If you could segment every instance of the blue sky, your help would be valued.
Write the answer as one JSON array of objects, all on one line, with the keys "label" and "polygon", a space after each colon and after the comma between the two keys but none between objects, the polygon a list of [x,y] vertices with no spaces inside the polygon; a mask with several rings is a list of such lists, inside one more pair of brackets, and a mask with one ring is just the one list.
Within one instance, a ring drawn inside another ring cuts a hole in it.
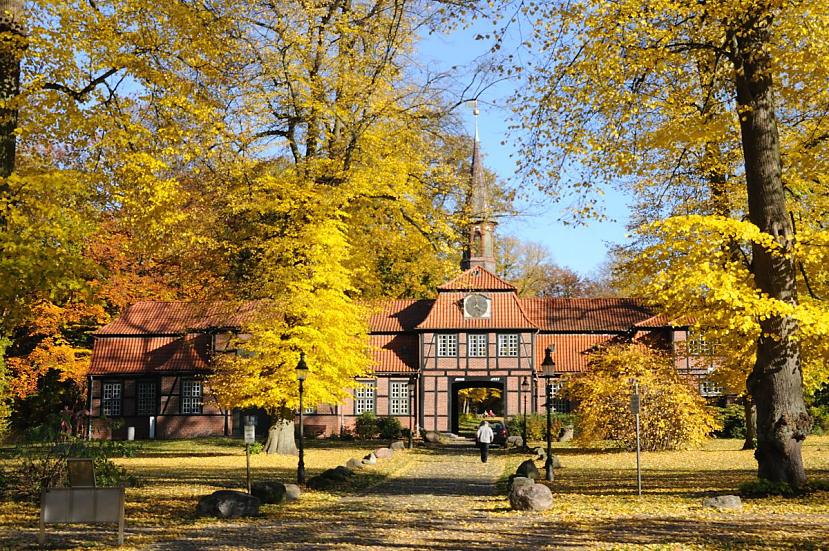
[{"label": "blue sky", "polygon": [[[608,244],[622,241],[626,232],[625,225],[628,217],[627,198],[618,192],[609,189],[603,203],[611,221],[593,222],[586,226],[575,226],[559,223],[563,206],[555,203],[538,191],[527,186],[525,193],[529,200],[518,204],[527,215],[502,220],[497,232],[501,235],[509,234],[525,241],[534,241],[545,245],[551,252],[555,262],[587,276],[606,260]],[[515,160],[509,156],[515,152],[507,131],[510,113],[508,108],[515,82],[502,82],[491,87],[481,96],[479,129],[485,165],[514,187],[520,185],[515,173]],[[448,71],[457,65],[457,87],[462,88],[469,80],[469,74],[477,59],[489,50],[489,42],[474,40],[475,34],[487,32],[486,22],[469,29],[459,29],[450,34],[426,36],[420,44],[417,54],[418,58],[431,72]],[[474,122],[471,107],[460,107],[460,113],[470,134],[474,133]]]}]

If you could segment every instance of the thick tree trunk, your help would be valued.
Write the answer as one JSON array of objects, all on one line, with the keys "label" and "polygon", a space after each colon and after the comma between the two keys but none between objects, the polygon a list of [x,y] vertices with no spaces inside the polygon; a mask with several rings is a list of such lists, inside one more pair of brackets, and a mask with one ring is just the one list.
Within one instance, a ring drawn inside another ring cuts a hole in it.
[{"label": "thick tree trunk", "polygon": [[297,455],[298,451],[294,433],[295,428],[293,420],[283,419],[276,419],[269,429],[268,437],[264,446],[264,451],[269,454]]},{"label": "thick tree trunk", "polygon": [[[757,245],[753,246],[753,273],[757,287],[768,296],[790,304],[797,303],[795,266],[790,254],[794,240],[793,231],[787,213],[781,175],[782,167],[774,107],[770,52],[765,48],[769,43],[771,20],[769,16],[759,21],[747,17],[745,27],[737,32],[734,45],[735,79],[748,197],[749,219],[764,232],[773,235],[780,247],[774,254]],[[758,341],[755,366],[749,377],[748,386],[757,409],[757,449],[755,453],[760,478],[787,483],[794,487],[801,487],[807,482],[801,455],[801,446],[810,424],[803,397],[800,348],[794,337],[797,322],[789,316],[773,315],[760,321],[762,334]]]},{"label": "thick tree trunk", "polygon": [[13,104],[20,91],[20,61],[24,45],[23,14],[23,0],[0,0],[0,100],[4,105],[0,110],[0,177],[6,178],[14,171],[16,158],[16,131],[18,124],[18,108]]},{"label": "thick tree trunk", "polygon": [[744,410],[746,429],[745,441],[742,448],[744,450],[752,450],[756,448],[756,436],[757,432],[756,425],[757,421],[756,412],[756,408],[753,401],[750,396],[745,396],[743,404],[744,406]]}]

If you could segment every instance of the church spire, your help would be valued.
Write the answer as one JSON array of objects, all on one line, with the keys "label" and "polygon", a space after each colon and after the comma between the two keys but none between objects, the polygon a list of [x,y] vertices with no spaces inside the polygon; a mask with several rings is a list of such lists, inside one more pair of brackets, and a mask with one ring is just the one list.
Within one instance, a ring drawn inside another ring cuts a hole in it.
[{"label": "church spire", "polygon": [[475,122],[475,137],[473,145],[471,168],[470,197],[469,201],[470,211],[468,238],[464,251],[461,267],[465,270],[479,265],[491,272],[495,273],[496,269],[494,246],[494,232],[496,223],[493,219],[488,187],[484,178],[483,168],[480,155],[480,142],[478,128],[478,121],[479,111],[475,100],[473,110]]}]

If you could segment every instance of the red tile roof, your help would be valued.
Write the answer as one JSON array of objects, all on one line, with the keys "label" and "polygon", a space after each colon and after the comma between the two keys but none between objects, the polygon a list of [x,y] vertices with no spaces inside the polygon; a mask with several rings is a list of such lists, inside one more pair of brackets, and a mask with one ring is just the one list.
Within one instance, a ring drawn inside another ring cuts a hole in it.
[{"label": "red tile roof", "polygon": [[390,300],[377,303],[379,311],[370,317],[369,325],[371,333],[389,333],[407,331],[412,331],[425,319],[429,312],[434,300]]},{"label": "red tile roof", "polygon": [[589,331],[604,332],[622,332],[630,330],[636,323],[652,318],[653,314],[639,299],[567,298],[525,298],[520,301],[529,318],[543,331],[555,331],[578,332]]},{"label": "red tile roof", "polygon": [[97,331],[95,335],[179,335],[192,331],[222,328],[237,328],[251,319],[259,302],[252,301],[239,303],[223,302],[197,303],[144,301],[136,303],[127,307],[118,318]]},{"label": "red tile roof", "polygon": [[464,318],[463,303],[466,293],[458,292],[440,292],[428,315],[416,328],[421,329],[521,329],[536,330],[537,328],[524,312],[518,299],[514,293],[507,293],[495,292],[488,295],[491,302],[491,318]]},{"label": "red tile roof", "polygon": [[383,334],[381,335],[370,335],[370,344],[374,347],[375,373],[412,373],[418,370],[418,334]]},{"label": "red tile roof", "polygon": [[556,368],[556,372],[563,373],[576,373],[586,371],[588,367],[589,353],[596,351],[602,344],[609,344],[616,339],[616,335],[599,334],[581,335],[547,334],[538,334],[536,340],[536,348],[535,353],[536,359],[535,366],[540,376],[542,372],[541,364],[544,358],[546,348],[551,344],[555,343],[555,351],[552,355]]},{"label": "red tile roof", "polygon": [[684,321],[675,317],[668,316],[667,314],[658,314],[653,316],[635,324],[635,327],[640,328],[651,328],[674,327],[684,327],[689,325],[688,319]]},{"label": "red tile roof", "polygon": [[438,287],[438,291],[457,290],[462,290],[469,291],[473,290],[486,291],[516,291],[515,287],[501,278],[481,267],[473,267],[463,273],[454,279]]},{"label": "red tile roof", "polygon": [[209,355],[210,335],[198,334],[181,337],[99,337],[94,340],[93,352],[89,374],[96,376],[110,374],[143,374],[196,372],[209,371]]}]

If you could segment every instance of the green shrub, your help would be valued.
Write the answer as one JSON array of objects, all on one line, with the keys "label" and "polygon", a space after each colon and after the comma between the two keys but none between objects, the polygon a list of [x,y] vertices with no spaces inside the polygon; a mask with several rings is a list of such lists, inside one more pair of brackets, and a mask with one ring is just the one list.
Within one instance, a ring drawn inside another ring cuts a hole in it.
[{"label": "green shrub", "polygon": [[376,437],[378,433],[378,420],[376,416],[373,412],[364,412],[356,419],[355,426],[355,431],[358,438],[363,439],[370,439]]},{"label": "green shrub", "polygon": [[711,434],[718,438],[727,438],[742,439],[746,437],[745,411],[743,406],[738,404],[730,404],[729,406],[716,408],[717,419],[723,428],[716,430]]},{"label": "green shrub", "polygon": [[[546,440],[546,414],[534,414],[526,416],[527,422],[527,439],[537,441]],[[552,421],[551,432],[553,440],[557,439],[563,427],[568,426],[572,426],[574,422],[574,417],[570,414],[552,414]],[[523,436],[523,427],[524,417],[520,415],[509,419],[507,423],[510,435],[519,435]]]},{"label": "green shrub", "polygon": [[402,430],[400,421],[395,417],[381,417],[377,419],[377,430],[379,433],[381,438],[386,439],[396,439],[401,437]]},{"label": "green shrub", "polygon": [[809,408],[809,413],[812,418],[812,434],[820,435],[829,434],[829,406],[825,405],[817,405]]},{"label": "green shrub", "polygon": [[102,487],[137,486],[137,480],[124,469],[111,461],[110,457],[122,457],[130,453],[134,454],[138,447],[129,443],[105,441],[87,441],[74,438],[70,438],[62,441],[52,442],[22,443],[15,447],[11,468],[8,474],[7,493],[11,498],[23,501],[37,502],[43,490],[47,488],[64,486],[68,484],[67,458],[93,458],[97,485]]},{"label": "green shrub", "polygon": [[777,496],[790,497],[798,495],[798,491],[794,489],[788,484],[784,482],[773,482],[766,479],[758,479],[754,481],[744,483],[739,486],[739,492],[741,496],[749,498],[756,498],[772,496]]},{"label": "green shrub", "polygon": [[252,455],[256,455],[261,454],[264,450],[264,446],[261,442],[257,441],[256,441],[249,445],[249,453]]}]

